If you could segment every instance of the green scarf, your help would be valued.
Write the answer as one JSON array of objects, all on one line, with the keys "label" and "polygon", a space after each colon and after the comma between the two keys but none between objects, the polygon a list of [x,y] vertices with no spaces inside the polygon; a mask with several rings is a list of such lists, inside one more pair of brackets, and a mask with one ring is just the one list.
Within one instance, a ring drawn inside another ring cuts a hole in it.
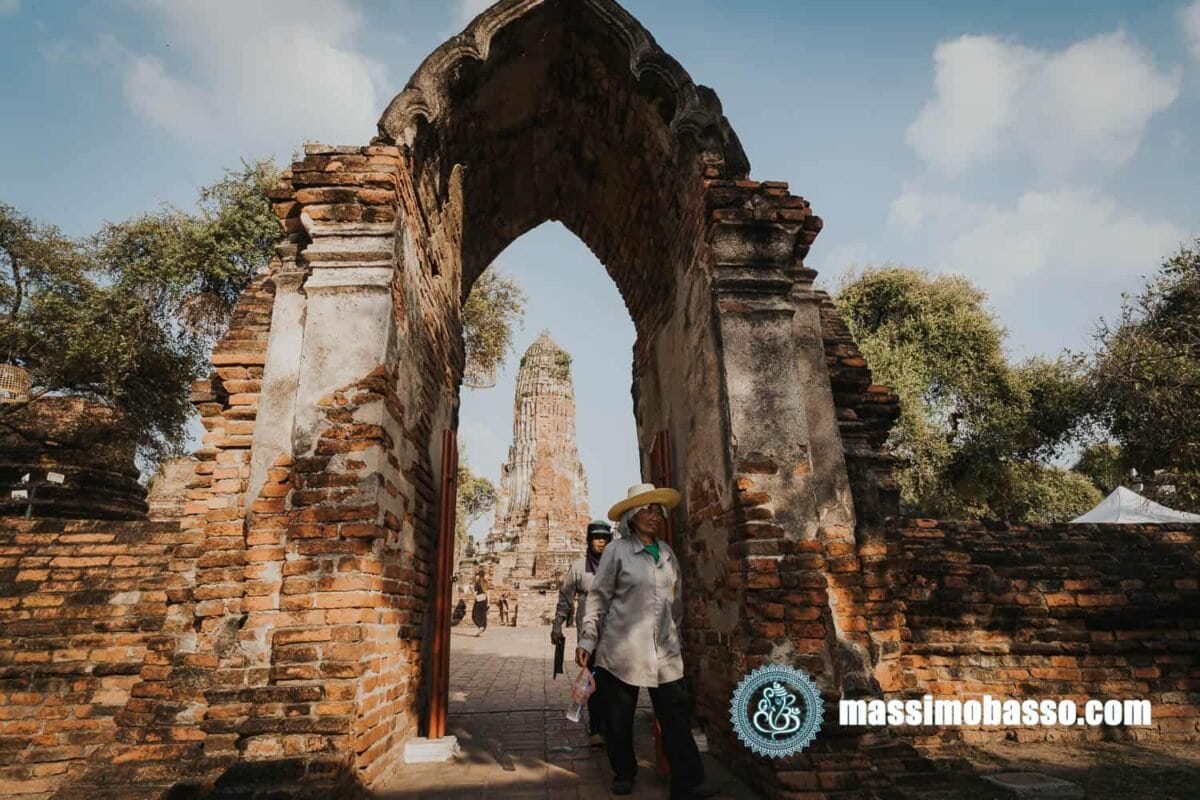
[{"label": "green scarf", "polygon": [[660,545],[659,540],[655,539],[653,543],[651,544],[644,545],[644,549],[651,555],[657,564],[659,560]]}]

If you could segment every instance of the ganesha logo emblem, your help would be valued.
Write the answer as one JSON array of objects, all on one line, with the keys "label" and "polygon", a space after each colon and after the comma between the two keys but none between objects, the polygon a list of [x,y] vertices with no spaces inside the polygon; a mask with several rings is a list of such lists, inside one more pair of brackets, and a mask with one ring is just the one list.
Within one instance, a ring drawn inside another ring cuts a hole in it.
[{"label": "ganesha logo emblem", "polygon": [[782,665],[765,665],[748,674],[735,690],[730,706],[731,720],[738,737],[751,751],[773,758],[783,758],[801,751],[813,741],[823,721],[823,705],[819,691],[810,677],[802,670]]}]

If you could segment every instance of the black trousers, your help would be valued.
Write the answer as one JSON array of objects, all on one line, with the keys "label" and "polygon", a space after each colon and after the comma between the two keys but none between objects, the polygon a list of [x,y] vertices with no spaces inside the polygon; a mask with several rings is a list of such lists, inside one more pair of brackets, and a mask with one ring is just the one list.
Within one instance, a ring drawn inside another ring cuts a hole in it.
[{"label": "black trousers", "polygon": [[[682,679],[648,689],[662,732],[663,745],[671,771],[671,798],[687,797],[688,792],[704,782],[704,767],[691,730],[689,697]],[[633,780],[638,770],[633,741],[633,725],[640,687],[627,684],[605,670],[599,669],[597,673],[598,690],[603,692],[603,702],[607,705],[606,750],[616,779]]]},{"label": "black trousers", "polygon": [[[588,712],[588,735],[603,733],[604,726],[605,704],[602,699],[603,692],[599,682],[599,677],[597,674],[597,685],[595,690],[589,697],[587,702]],[[595,672],[595,654],[593,651],[588,660],[588,668]]]}]

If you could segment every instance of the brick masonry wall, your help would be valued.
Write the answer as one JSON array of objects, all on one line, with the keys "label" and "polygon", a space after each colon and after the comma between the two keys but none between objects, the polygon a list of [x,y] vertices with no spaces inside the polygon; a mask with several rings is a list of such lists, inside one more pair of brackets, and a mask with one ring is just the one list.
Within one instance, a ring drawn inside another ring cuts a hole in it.
[{"label": "brick masonry wall", "polygon": [[857,535],[860,540],[880,541],[886,520],[899,515],[899,487],[892,474],[896,458],[885,451],[885,443],[900,412],[899,399],[890,388],[873,382],[871,371],[846,322],[827,293],[818,291],[823,344],[837,418],[838,432],[842,442],[855,508]]},{"label": "brick masonry wall", "polygon": [[[265,793],[303,786],[311,793],[345,768],[367,786],[395,762],[427,702],[430,613],[441,433],[456,426],[463,355],[459,309],[466,288],[516,236],[549,219],[559,220],[594,251],[612,277],[636,326],[633,396],[644,476],[660,433],[670,433],[670,483],[684,491],[675,540],[688,577],[686,656],[713,746],[775,797],[870,788],[903,762],[903,751],[865,753],[857,737],[843,737],[782,766],[753,759],[727,734],[727,698],[743,672],[776,657],[806,666],[834,693],[872,642],[866,564],[882,550],[856,550],[848,520],[827,521],[849,501],[813,484],[841,470],[806,437],[805,392],[829,379],[823,367],[858,370],[851,349],[829,355],[804,259],[822,223],[784,183],[743,180],[749,168],[710,91],[697,89],[666,57],[653,62],[673,80],[638,80],[629,73],[629,42],[653,43],[617,14],[577,15],[585,4],[548,3],[487,48],[488,70],[457,69],[449,55],[466,51],[458,38],[417,84],[431,95],[407,121],[384,118],[396,135],[371,148],[309,146],[272,196],[288,238],[270,272],[248,290],[196,396],[208,432],[190,489],[182,528],[201,543],[178,563],[196,590],[165,611],[173,636],[147,646],[142,673],[122,714],[111,764],[160,779],[222,771],[230,787],[259,768]],[[271,399],[284,380],[264,373],[267,352],[294,332],[271,329],[276,313],[304,325],[290,408]],[[90,788],[115,781],[100,763]],[[547,80],[526,80],[539,57]],[[666,108],[687,115],[664,126]]]},{"label": "brick masonry wall", "polygon": [[878,663],[877,675],[888,697],[981,697],[1101,699],[1147,698],[1152,702],[1153,726],[1115,730],[1102,728],[943,729],[939,731],[907,730],[917,744],[934,745],[961,737],[966,742],[1013,737],[1019,741],[1125,735],[1138,740],[1198,741],[1200,730],[1200,526],[1086,525],[986,526],[977,522],[949,522],[910,519],[888,532],[887,558],[870,566],[872,622],[882,643],[901,639]]},{"label": "brick masonry wall", "polygon": [[136,685],[160,669],[146,659],[172,638],[167,611],[189,597],[188,558],[196,555],[199,539],[195,532],[181,531],[177,522],[73,522],[0,518],[0,796],[46,797],[83,772],[99,749],[114,737],[120,715],[140,700],[131,694]]},{"label": "brick masonry wall", "polygon": [[[385,763],[378,757],[415,732],[421,613],[429,581],[424,572],[431,556],[429,526],[435,502],[428,460],[413,457],[412,441],[429,441],[429,419],[404,412],[395,363],[377,365],[357,380],[316,399],[318,419],[309,451],[275,459],[256,498],[249,498],[252,517],[245,532],[245,593],[236,607],[212,610],[243,615],[237,638],[242,678],[207,691],[209,752],[228,752],[248,761],[287,762],[306,786],[333,776],[328,765],[352,766],[358,780],[369,782]],[[276,209],[297,251],[290,257],[298,268],[352,266],[391,251],[391,234],[399,197],[397,148],[307,146],[305,158],[292,165],[275,197]],[[397,314],[401,314],[409,288],[398,282],[393,292]]]},{"label": "brick masonry wall", "polygon": [[[132,438],[112,408],[77,397],[44,396],[23,406],[11,407],[5,410],[5,427],[0,433],[0,515],[24,516],[27,502],[11,499],[11,489],[28,488],[21,480],[29,474],[35,482],[33,515],[41,517],[127,520],[146,519],[146,489],[139,484]],[[43,482],[50,470],[64,475],[64,483],[59,485]]]}]

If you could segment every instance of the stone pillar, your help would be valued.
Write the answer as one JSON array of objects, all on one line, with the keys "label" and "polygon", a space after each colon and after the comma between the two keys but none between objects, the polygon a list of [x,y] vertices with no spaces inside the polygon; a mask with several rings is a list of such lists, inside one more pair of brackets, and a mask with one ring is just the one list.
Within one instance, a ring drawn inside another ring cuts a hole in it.
[{"label": "stone pillar", "polygon": [[813,486],[822,538],[832,537],[853,542],[855,515],[842,438],[839,431],[837,413],[827,365],[820,306],[823,295],[813,289],[814,270],[799,270],[790,292],[789,300],[794,310],[792,332],[799,360],[800,384],[796,389],[804,400],[809,445],[813,463]]},{"label": "stone pillar", "polygon": [[[315,267],[303,286],[307,298],[302,353],[299,365],[292,444],[296,458],[316,454],[323,426],[328,417],[333,393],[350,388],[387,363],[389,344],[394,336],[396,327],[390,293],[394,270],[389,267]],[[358,423],[381,424],[380,414],[370,414],[370,418],[355,417]]]},{"label": "stone pillar", "polygon": [[251,471],[246,494],[250,504],[256,500],[267,478],[267,471],[280,456],[290,456],[292,451],[292,421],[295,415],[295,403],[298,386],[305,316],[305,298],[300,289],[308,271],[297,268],[295,245],[285,245],[280,248],[281,264],[272,276],[275,294],[271,325],[272,335],[269,339],[259,402],[259,422],[255,427],[252,447]]},{"label": "stone pillar", "polygon": [[788,296],[792,281],[783,271],[767,266],[722,265],[715,280],[729,411],[731,453],[739,481],[748,476],[739,488],[769,490],[771,514],[791,539],[814,539],[820,521],[813,485],[807,417],[803,396],[796,390],[801,381],[801,358],[793,332],[794,307]]},{"label": "stone pillar", "polygon": [[789,298],[794,308],[793,335],[800,362],[801,381],[798,390],[805,404],[810,451],[812,459],[812,486],[817,505],[818,537],[824,548],[826,588],[829,598],[830,652],[836,683],[842,692],[856,695],[877,693],[879,687],[874,680],[859,545],[857,540],[854,501],[826,358],[820,307],[822,294],[812,290],[813,270],[804,270],[798,273]]},{"label": "stone pillar", "polygon": [[867,629],[862,603],[861,566],[856,555],[853,502],[828,370],[820,311],[821,295],[811,288],[816,273],[802,264],[822,225],[805,200],[789,194],[784,182],[714,181],[709,182],[710,234],[729,412],[731,454],[741,519],[735,531],[747,594],[756,599],[746,607],[758,610],[787,608],[785,615],[760,614],[746,634],[752,654],[791,662],[812,672],[822,687],[836,694],[849,686],[859,688],[870,681]]},{"label": "stone pillar", "polygon": [[786,663],[811,673],[826,701],[826,724],[821,734],[822,754],[803,754],[770,766],[748,757],[742,746],[717,738],[724,756],[781,795],[794,786],[838,785],[863,764],[856,736],[836,727],[836,699],[862,681],[861,649],[847,637],[865,636],[866,620],[861,611],[861,573],[854,547],[852,501],[823,351],[822,330],[812,283],[815,273],[802,263],[821,226],[803,199],[789,194],[785,183],[716,180],[709,182],[710,247],[727,409],[729,450],[734,494],[729,533],[727,583],[739,593],[740,623],[730,635],[730,648],[736,668],[744,673],[766,662]]}]

